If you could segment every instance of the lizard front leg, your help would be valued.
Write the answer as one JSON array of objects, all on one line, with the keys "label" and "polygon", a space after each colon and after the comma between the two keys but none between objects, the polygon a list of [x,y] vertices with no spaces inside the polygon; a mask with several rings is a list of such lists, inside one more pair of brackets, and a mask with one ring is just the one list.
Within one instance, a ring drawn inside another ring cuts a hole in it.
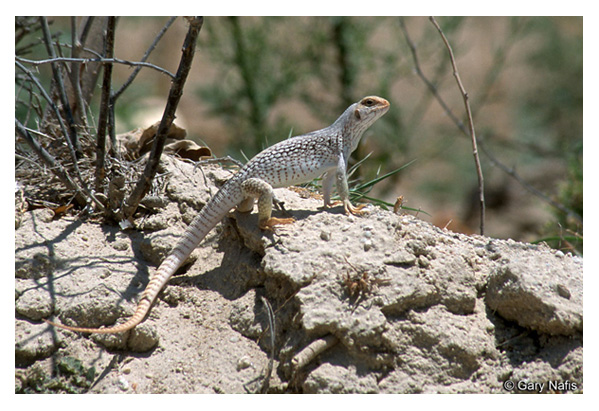
[{"label": "lizard front leg", "polygon": [[324,208],[328,208],[334,206],[337,202],[331,202],[331,197],[333,185],[335,178],[335,169],[328,171],[323,175],[322,184],[322,191],[324,203]]},{"label": "lizard front leg", "polygon": [[367,214],[366,212],[360,210],[366,205],[364,204],[354,207],[351,203],[349,199],[349,190],[347,181],[346,162],[342,156],[340,156],[337,168],[335,173],[337,190],[343,204],[346,214],[361,215]]},{"label": "lizard front leg", "polygon": [[258,208],[259,228],[264,230],[266,229],[270,229],[275,225],[286,224],[290,224],[296,221],[292,218],[280,218],[272,217],[272,209],[273,201],[279,204],[283,203],[277,199],[272,186],[262,179],[256,178],[247,178],[241,185],[242,192],[247,199],[243,201],[242,205],[246,206],[250,203],[250,199],[258,198]]}]

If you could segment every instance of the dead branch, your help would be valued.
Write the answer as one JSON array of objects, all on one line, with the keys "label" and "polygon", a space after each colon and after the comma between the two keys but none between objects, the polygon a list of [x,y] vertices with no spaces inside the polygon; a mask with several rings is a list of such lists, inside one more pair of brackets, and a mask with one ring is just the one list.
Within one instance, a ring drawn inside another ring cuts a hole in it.
[{"label": "dead branch", "polygon": [[[105,177],[106,133],[106,127],[110,102],[110,94],[113,63],[105,63],[104,68],[101,102],[98,120],[97,136],[95,182],[96,191],[101,192]],[[105,56],[108,58],[113,58],[116,16],[109,16],[107,24],[107,29],[105,39]]]},{"label": "dead branch", "polygon": [[83,207],[87,205],[88,198],[96,202],[96,206],[100,209],[104,208],[102,204],[90,193],[85,188],[81,187],[70,177],[68,173],[56,159],[42,147],[39,143],[21,123],[15,118],[15,128],[17,132],[28,144],[37,155],[42,160],[67,188],[75,191],[75,200]]},{"label": "dead branch", "polygon": [[[74,120],[66,92],[60,67],[56,62],[51,63],[53,78],[57,88],[58,93],[66,118],[68,129],[68,135],[65,136],[70,153],[73,158],[74,164],[77,164],[77,158],[81,156],[81,150],[75,128]],[[57,57],[52,44],[52,39],[46,17],[40,17],[40,22],[44,39],[44,42],[48,53],[53,60]]]},{"label": "dead branch", "polygon": [[63,136],[66,140],[73,163],[73,166],[79,180],[83,188],[83,192],[89,193],[89,191],[79,169],[77,157],[74,148],[69,139],[67,130],[61,116],[58,108],[51,98],[47,93],[37,78],[19,62],[16,62],[17,67],[23,71],[36,86],[40,91],[42,95],[55,114],[62,132]]},{"label": "dead branch", "polygon": [[[152,52],[160,40],[166,32],[176,19],[176,17],[171,17],[162,29],[156,36],[154,40],[144,54],[143,58],[138,62],[128,62],[135,68],[129,77],[117,91],[113,93],[111,97],[113,106],[115,100],[119,97],[132,82],[140,71],[142,67],[146,66],[147,68],[146,62]],[[167,72],[171,76],[174,80],[174,75]]]},{"label": "dead branch", "polygon": [[154,39],[152,43],[147,49],[139,63],[143,64],[135,64],[135,69],[128,78],[118,90],[110,95],[110,99],[108,116],[108,128],[111,140],[111,155],[118,156],[118,150],[116,150],[117,145],[115,131],[115,118],[114,109],[116,105],[116,101],[135,79],[142,68],[145,64],[151,53],[167,31],[176,19],[176,17],[171,17]]},{"label": "dead branch", "polygon": [[478,179],[479,185],[480,215],[480,234],[484,235],[485,206],[484,189],[484,181],[478,153],[476,137],[472,115],[469,102],[469,97],[461,81],[452,48],[438,23],[431,15],[430,20],[439,32],[448,51],[453,69],[453,73],[463,98],[468,120],[469,128],[469,133],[472,141],[473,153]]},{"label": "dead branch", "polygon": [[153,179],[156,173],[167,135],[167,133],[175,117],[175,112],[183,92],[183,88],[191,67],[193,59],[198,35],[203,23],[203,17],[197,17],[188,19],[190,26],[184,42],[182,55],[175,80],[172,83],[164,113],[157,132],[148,161],[143,174],[125,203],[124,217],[128,218],[132,217],[138,206],[141,200],[149,190]]},{"label": "dead branch", "polygon": [[60,62],[75,62],[84,64],[91,63],[111,63],[127,65],[133,67],[138,66],[151,68],[174,79],[176,76],[167,70],[163,68],[147,62],[138,62],[120,59],[118,58],[81,58],[59,57],[54,57],[49,59],[39,60],[33,60],[20,57],[15,57],[16,60],[24,63],[36,66],[38,65],[49,64]]},{"label": "dead branch", "polygon": [[[74,88],[75,100],[76,100],[83,129],[88,131],[88,121],[85,108],[87,104],[85,104],[81,87],[80,71],[81,63],[73,63],[70,73],[71,77],[71,84]],[[77,58],[81,52],[82,44],[79,42],[76,24],[76,17],[72,16],[71,19],[71,57]]]}]

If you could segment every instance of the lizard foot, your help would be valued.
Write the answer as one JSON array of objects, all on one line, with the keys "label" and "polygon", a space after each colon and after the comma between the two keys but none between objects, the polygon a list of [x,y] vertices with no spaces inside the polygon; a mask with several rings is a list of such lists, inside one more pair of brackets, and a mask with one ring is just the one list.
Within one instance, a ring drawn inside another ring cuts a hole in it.
[{"label": "lizard foot", "polygon": [[324,203],[323,208],[326,209],[335,207],[339,205],[344,204],[340,201],[332,201],[334,202]]},{"label": "lizard foot", "polygon": [[291,224],[295,222],[295,218],[280,218],[272,217],[267,220],[259,222],[259,228],[263,230],[272,230],[272,228],[276,225]]},{"label": "lizard foot", "polygon": [[351,205],[352,204],[348,202],[344,204],[344,208],[347,215],[351,214],[355,215],[360,216],[368,214],[368,212],[366,211],[362,211],[362,207],[363,208],[368,204],[361,204],[355,207]]}]

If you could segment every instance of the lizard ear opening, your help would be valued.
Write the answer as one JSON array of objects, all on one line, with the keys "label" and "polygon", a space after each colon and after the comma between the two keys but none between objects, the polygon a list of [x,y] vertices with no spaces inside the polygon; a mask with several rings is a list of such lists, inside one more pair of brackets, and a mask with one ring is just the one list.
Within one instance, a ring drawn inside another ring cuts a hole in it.
[{"label": "lizard ear opening", "polygon": [[361,119],[361,115],[359,109],[356,109],[354,112],[355,117],[359,120]]}]

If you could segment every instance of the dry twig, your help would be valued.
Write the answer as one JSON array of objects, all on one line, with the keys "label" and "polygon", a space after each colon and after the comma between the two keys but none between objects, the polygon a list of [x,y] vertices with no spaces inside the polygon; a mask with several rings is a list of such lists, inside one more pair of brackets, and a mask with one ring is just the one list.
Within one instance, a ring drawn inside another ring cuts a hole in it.
[{"label": "dry twig", "polygon": [[484,181],[478,153],[476,137],[472,115],[469,102],[469,97],[461,81],[452,48],[438,23],[431,15],[430,20],[439,32],[448,51],[453,69],[453,73],[463,98],[468,120],[469,129],[469,133],[472,141],[473,153],[478,179],[479,185],[480,215],[480,234],[484,235],[485,206],[484,189]]},{"label": "dry twig", "polygon": [[260,391],[261,393],[265,393],[268,389],[274,363],[275,341],[275,315],[271,305],[266,298],[262,297],[261,296],[261,300],[264,304],[266,313],[267,313],[270,332],[270,343],[271,347],[269,355],[269,361],[265,373],[263,382]]},{"label": "dry twig", "polygon": [[71,179],[68,173],[64,168],[51,154],[46,151],[20,122],[15,117],[15,128],[18,134],[21,135],[32,149],[38,156],[52,171],[66,187],[76,192],[75,199],[81,206],[85,206],[87,203],[87,198],[92,199],[100,210],[104,208],[101,202],[96,199],[85,187],[80,187],[75,181]]},{"label": "dry twig", "polygon": [[172,84],[163,116],[158,129],[146,167],[143,174],[125,203],[125,218],[132,217],[142,199],[148,191],[155,176],[166,139],[167,133],[175,117],[175,112],[183,91],[183,87],[191,67],[195,50],[198,35],[203,23],[203,17],[197,17],[189,19],[190,26],[186,38],[184,42],[182,55],[176,77]]},{"label": "dry twig", "polygon": [[[20,57],[16,57],[14,59],[23,63],[30,64],[35,66],[39,65],[56,63],[61,62],[72,62],[85,64],[92,63],[110,63],[121,64],[136,67],[146,67],[151,68],[161,73],[166,75],[172,79],[175,79],[176,75],[163,68],[150,63],[125,60],[117,58],[80,58],[56,57],[40,60],[33,60]],[[86,51],[90,51],[92,50],[84,49]]]},{"label": "dry twig", "polygon": [[[492,164],[496,166],[519,183],[525,189],[542,200],[571,217],[582,223],[582,217],[574,211],[563,205],[551,199],[545,194],[526,182],[514,169],[507,166],[497,159],[486,147],[483,140],[479,140],[479,144],[482,152],[488,157]],[[404,36],[412,54],[414,64],[414,68],[417,74],[425,84],[431,93],[443,109],[447,115],[463,134],[469,136],[468,130],[462,121],[458,119],[445,102],[441,95],[438,93],[437,88],[427,77],[423,72],[420,66],[416,47],[408,32],[403,19],[400,19],[400,23]]]},{"label": "dry twig", "polygon": [[[104,68],[101,102],[98,123],[97,134],[95,184],[96,190],[101,192],[105,177],[106,134],[106,129],[108,114],[110,110],[110,91],[113,65],[110,63],[105,63]],[[116,16],[109,16],[107,24],[107,28],[105,40],[105,50],[106,58],[112,58],[114,50],[114,40]]]},{"label": "dry twig", "polygon": [[[65,138],[76,168],[77,159],[81,154],[81,150],[75,128],[74,120],[66,92],[60,68],[56,61],[51,63],[53,77],[67,122],[68,128],[68,133]],[[40,21],[45,44],[51,59],[56,59],[56,55],[52,43],[52,39],[46,17],[40,17]]]}]

